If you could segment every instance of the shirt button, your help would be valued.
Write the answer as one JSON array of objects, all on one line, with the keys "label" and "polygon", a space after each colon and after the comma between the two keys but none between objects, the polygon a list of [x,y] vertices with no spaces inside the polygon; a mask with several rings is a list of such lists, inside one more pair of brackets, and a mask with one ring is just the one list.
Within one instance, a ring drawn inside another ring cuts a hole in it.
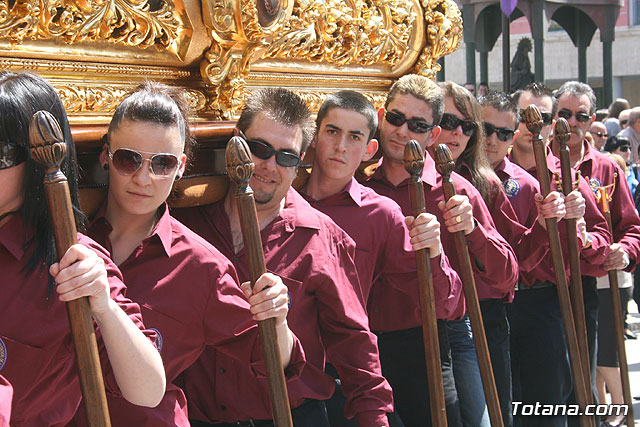
[{"label": "shirt button", "polygon": [[226,373],[226,369],[224,368],[220,368],[220,373],[222,374]]},{"label": "shirt button", "polygon": [[472,241],[468,240],[470,241],[467,241],[468,246],[469,245],[472,245]]},{"label": "shirt button", "polygon": [[374,310],[375,313],[378,313],[379,312],[379,308],[375,307]]},{"label": "shirt button", "polygon": [[221,405],[220,407],[222,411],[224,411],[228,408],[224,405]]}]

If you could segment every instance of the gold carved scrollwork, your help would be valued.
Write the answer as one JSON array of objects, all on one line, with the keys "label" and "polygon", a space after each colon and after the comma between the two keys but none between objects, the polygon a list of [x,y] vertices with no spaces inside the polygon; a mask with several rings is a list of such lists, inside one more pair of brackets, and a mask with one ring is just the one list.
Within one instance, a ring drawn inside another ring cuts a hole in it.
[{"label": "gold carved scrollwork", "polygon": [[437,61],[442,57],[455,51],[458,47],[463,35],[462,17],[460,11],[455,3],[451,0],[422,0],[424,11],[424,17],[426,24],[426,45],[414,69],[416,73],[424,75],[435,80],[435,75],[441,68]]},{"label": "gold carved scrollwork", "polygon": [[412,3],[404,0],[364,0],[297,0],[294,6],[292,16],[283,27],[283,35],[270,44],[264,56],[275,58],[294,58],[305,59],[311,62],[326,62],[337,65],[355,64],[362,65],[382,64],[395,65],[404,57],[407,51],[417,15],[412,7]]},{"label": "gold carved scrollwork", "polygon": [[[337,89],[355,87],[370,93],[383,93],[389,88],[378,85],[380,79],[392,80],[412,70],[433,78],[440,67],[435,61],[458,48],[462,33],[462,21],[460,13],[453,0],[203,0],[203,19],[214,41],[201,64],[201,73],[206,82],[210,84],[214,102],[209,108],[217,117],[228,119],[237,117],[248,92],[258,87],[271,86],[273,79],[266,80],[257,76],[268,73],[282,86],[290,87],[303,95],[314,110],[318,107],[322,93],[333,87]],[[306,88],[314,87],[318,75],[323,81],[315,93]],[[350,86],[356,77],[366,80],[362,86]],[[265,21],[264,10],[272,10],[275,4],[274,14]]]},{"label": "gold carved scrollwork", "polygon": [[[136,86],[122,86],[105,84],[81,85],[65,83],[62,82],[55,85],[57,91],[67,112],[74,115],[89,114],[107,116],[111,116],[117,106]],[[203,92],[195,89],[185,88],[185,94],[186,98],[194,112],[198,114],[204,112],[208,106],[209,100]]]},{"label": "gold carved scrollwork", "polygon": [[148,0],[24,0],[0,0],[0,37],[9,39],[14,42],[21,42],[25,40],[62,38],[67,44],[86,40],[93,41],[106,41],[144,48],[155,46],[158,50],[169,49],[184,26],[175,10],[174,2],[167,0],[154,1]]}]

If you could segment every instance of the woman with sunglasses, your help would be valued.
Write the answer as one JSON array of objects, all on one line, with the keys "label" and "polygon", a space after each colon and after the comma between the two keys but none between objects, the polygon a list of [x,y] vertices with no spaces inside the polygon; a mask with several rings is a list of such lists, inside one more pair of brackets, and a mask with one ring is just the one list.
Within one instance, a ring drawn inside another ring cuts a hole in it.
[{"label": "woman with sunglasses", "polygon": [[[178,375],[195,361],[208,344],[251,366],[256,374],[263,373],[256,321],[276,317],[279,343],[284,366],[288,365],[295,347],[294,359],[301,364],[302,357],[299,346],[287,325],[287,289],[277,276],[266,274],[260,277],[252,291],[248,282],[239,287],[234,267],[220,252],[170,215],[166,201],[176,180],[184,173],[191,142],[186,101],[178,91],[160,83],[146,83],[121,102],[114,113],[100,159],[109,176],[107,199],[92,218],[88,228],[89,234],[108,249],[121,270],[128,287],[128,296],[140,304],[146,324],[158,332],[157,346],[164,362],[168,382],[167,391],[159,406],[151,410],[133,405],[120,398],[110,397],[108,402],[113,425],[158,426],[189,426],[185,396],[180,388],[172,384]],[[79,413],[78,424],[84,424],[83,416]]]},{"label": "woman with sunglasses", "polygon": [[34,113],[42,109],[50,112],[60,124],[68,149],[61,168],[68,180],[76,226],[82,230],[84,217],[79,208],[77,189],[77,167],[73,142],[64,108],[54,89],[42,78],[29,74],[15,74],[6,72],[0,74],[0,211],[0,269],[2,273],[0,307],[0,373],[12,384],[14,392],[10,425],[39,426],[65,425],[72,419],[81,400],[80,390],[65,302],[88,296],[92,314],[97,326],[98,346],[108,395],[118,394],[134,404],[152,407],[159,403],[165,390],[165,378],[161,360],[151,340],[156,335],[151,331],[142,332],[143,327],[139,306],[124,297],[125,288],[120,273],[104,249],[82,234],[78,234],[79,244],[73,245],[63,254],[56,254],[53,228],[43,186],[44,171],[29,155],[29,123]]},{"label": "woman with sunglasses", "polygon": [[[485,132],[496,133],[500,140],[512,139],[514,132],[510,129],[497,127],[489,123],[483,124],[479,102],[463,88],[452,82],[442,82],[441,86],[445,93],[444,113],[440,123],[442,129],[438,142],[446,144],[450,149],[456,164],[456,171],[468,180],[478,189],[490,211],[497,229],[518,254],[527,253],[530,260],[537,249],[533,239],[521,241],[528,229],[521,225],[502,188],[500,181],[489,163],[486,154]],[[510,406],[511,382],[503,367],[508,359],[508,325],[504,303],[513,300],[515,282],[489,282],[483,277],[476,276],[476,284],[488,342],[494,369],[505,424],[511,425]],[[466,324],[451,321],[448,325],[452,352],[454,373],[463,418],[473,425],[488,425],[487,411],[474,346],[468,336],[468,318]],[[479,259],[483,263],[493,261]]]}]

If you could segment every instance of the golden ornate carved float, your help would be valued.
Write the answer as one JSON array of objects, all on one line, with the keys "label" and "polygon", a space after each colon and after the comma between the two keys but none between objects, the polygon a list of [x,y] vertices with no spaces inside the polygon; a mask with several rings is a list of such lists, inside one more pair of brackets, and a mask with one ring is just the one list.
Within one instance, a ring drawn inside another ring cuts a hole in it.
[{"label": "golden ornate carved float", "polygon": [[272,86],[288,87],[302,96],[315,111],[329,93],[343,89],[355,89],[366,95],[377,106],[381,106],[392,82],[399,76],[413,72],[434,78],[439,66],[435,61],[457,48],[462,36],[462,16],[453,0],[27,0],[0,0],[0,70],[35,72],[48,79],[58,91],[69,114],[82,170],[81,186],[87,187],[103,186],[106,176],[97,163],[100,141],[115,108],[128,92],[144,80],[151,79],[184,88],[195,114],[194,133],[200,145],[195,160],[179,184],[203,203],[218,196],[225,187],[200,178],[224,173],[223,150],[246,96],[257,88]]},{"label": "golden ornate carved float", "polygon": [[456,49],[462,35],[462,22],[459,10],[452,0],[214,0],[204,1],[176,0],[0,0],[0,67],[9,70],[29,70],[47,77],[58,90],[74,123],[104,123],[125,94],[144,79],[156,79],[185,88],[198,118],[204,120],[227,120],[236,118],[245,96],[256,88],[273,85],[290,87],[304,97],[316,109],[327,94],[339,89],[348,88],[360,90],[379,106],[393,79],[411,71],[434,77],[438,69],[437,59]]}]

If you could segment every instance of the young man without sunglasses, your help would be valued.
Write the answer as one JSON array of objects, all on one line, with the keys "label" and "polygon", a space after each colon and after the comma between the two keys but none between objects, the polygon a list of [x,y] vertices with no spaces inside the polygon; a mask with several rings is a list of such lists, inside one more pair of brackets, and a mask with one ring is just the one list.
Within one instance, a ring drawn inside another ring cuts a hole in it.
[{"label": "young man without sunglasses", "polygon": [[[380,195],[356,181],[354,175],[361,163],[372,158],[378,147],[378,142],[373,137],[378,125],[378,113],[369,100],[361,94],[351,91],[341,91],[328,97],[318,111],[316,135],[311,145],[315,150],[312,173],[301,193],[312,206],[328,215],[356,241],[356,264],[369,316],[371,328],[376,332],[414,328],[418,329],[422,323],[419,304],[416,259],[413,251],[425,248],[430,250],[436,309],[440,319],[461,317],[463,308],[459,303],[461,295],[461,282],[456,272],[452,269],[440,243],[440,226],[435,215],[423,213],[416,218],[411,216],[406,218],[399,206],[393,200]],[[411,296],[412,305],[393,307],[398,311],[402,311],[404,316],[395,318],[395,323],[381,321],[381,300],[395,299],[398,294]],[[414,120],[387,110],[386,119],[423,133],[432,129],[433,125],[421,120]],[[387,359],[381,357],[383,376],[388,373]],[[426,364],[423,356],[420,374],[426,376]],[[332,426],[349,425],[338,421],[332,421]],[[423,403],[428,407],[428,399]]]}]

